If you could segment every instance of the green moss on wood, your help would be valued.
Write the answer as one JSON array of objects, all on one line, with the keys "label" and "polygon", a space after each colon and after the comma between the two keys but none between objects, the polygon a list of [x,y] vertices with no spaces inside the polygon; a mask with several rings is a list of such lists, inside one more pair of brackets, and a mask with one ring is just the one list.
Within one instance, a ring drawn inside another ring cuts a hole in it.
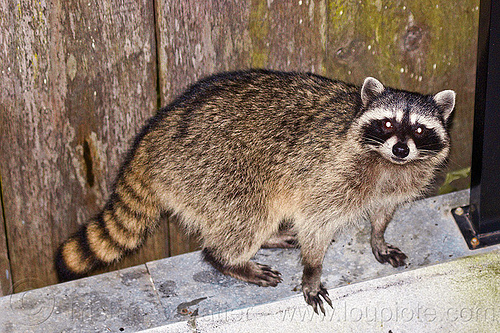
[{"label": "green moss on wood", "polygon": [[468,48],[470,42],[476,40],[478,21],[478,14],[479,4],[477,0],[440,1],[432,0],[422,0],[420,1],[412,2],[409,8],[414,14],[416,22],[424,26],[428,27],[430,34],[430,46],[427,54],[426,69],[426,74],[431,75],[443,75],[448,72],[450,68],[455,68],[460,67],[464,58],[469,57]]},{"label": "green moss on wood", "polygon": [[249,20],[249,32],[252,44],[250,57],[251,65],[252,67],[259,68],[265,67],[268,63],[268,54],[269,54],[267,42],[267,38],[269,31],[269,25],[267,1],[265,0],[252,0],[251,4]]},{"label": "green moss on wood", "polygon": [[[371,75],[380,75],[385,83],[400,86],[402,77],[411,78],[417,82],[434,77],[446,75],[461,66],[466,59],[470,58],[470,44],[476,40],[478,21],[478,0],[439,1],[433,0],[405,1],[390,1],[374,0],[361,2],[356,0],[329,0],[327,4],[328,12],[328,34],[330,59],[335,61],[339,50],[348,46],[351,41],[356,41],[357,48],[352,58],[339,68],[338,64],[330,64],[331,73],[347,79],[352,70],[356,68],[356,64],[366,70],[371,70]],[[406,50],[404,44],[404,38],[408,30],[414,27],[422,34],[422,41],[416,50]],[[413,58],[417,64],[407,63]]]}]

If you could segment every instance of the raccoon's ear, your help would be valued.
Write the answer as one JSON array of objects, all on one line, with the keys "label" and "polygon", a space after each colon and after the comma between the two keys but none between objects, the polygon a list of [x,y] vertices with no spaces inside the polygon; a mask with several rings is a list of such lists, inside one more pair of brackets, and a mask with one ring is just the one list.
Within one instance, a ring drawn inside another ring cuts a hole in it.
[{"label": "raccoon's ear", "polygon": [[363,85],[361,89],[361,97],[363,105],[366,106],[373,98],[382,93],[385,89],[385,88],[381,82],[376,79],[372,77],[367,77],[364,81]]},{"label": "raccoon's ear", "polygon": [[433,98],[437,105],[442,109],[444,120],[447,121],[454,108],[455,104],[456,93],[452,90],[444,90],[434,95]]}]

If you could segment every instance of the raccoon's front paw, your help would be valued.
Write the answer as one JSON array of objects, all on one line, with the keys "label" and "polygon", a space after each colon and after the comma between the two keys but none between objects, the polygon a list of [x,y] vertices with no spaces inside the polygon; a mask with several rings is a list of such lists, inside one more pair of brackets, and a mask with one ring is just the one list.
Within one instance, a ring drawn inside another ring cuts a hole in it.
[{"label": "raccoon's front paw", "polygon": [[264,248],[296,248],[298,243],[297,239],[295,234],[280,234],[270,238],[270,239],[263,243],[261,247]]},{"label": "raccoon's front paw", "polygon": [[373,247],[372,249],[376,259],[381,263],[386,263],[386,262],[390,264],[394,267],[405,266],[405,261],[408,257],[399,249],[389,244],[383,244],[386,246],[377,247],[379,248]]},{"label": "raccoon's front paw", "polygon": [[321,283],[318,288],[312,288],[308,286],[303,285],[303,293],[305,300],[308,304],[312,306],[316,314],[318,314],[318,305],[324,316],[326,314],[321,297],[333,308],[332,303],[328,295],[327,291]]}]

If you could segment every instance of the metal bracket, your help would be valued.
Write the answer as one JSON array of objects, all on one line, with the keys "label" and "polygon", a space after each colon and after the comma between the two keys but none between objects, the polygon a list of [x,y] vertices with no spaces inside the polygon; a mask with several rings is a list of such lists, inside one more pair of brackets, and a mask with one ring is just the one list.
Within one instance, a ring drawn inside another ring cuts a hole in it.
[{"label": "metal bracket", "polygon": [[476,229],[472,221],[472,217],[471,206],[463,206],[465,207],[460,207],[450,210],[470,250],[472,250],[493,245],[500,243],[500,231],[493,232],[480,234]]}]

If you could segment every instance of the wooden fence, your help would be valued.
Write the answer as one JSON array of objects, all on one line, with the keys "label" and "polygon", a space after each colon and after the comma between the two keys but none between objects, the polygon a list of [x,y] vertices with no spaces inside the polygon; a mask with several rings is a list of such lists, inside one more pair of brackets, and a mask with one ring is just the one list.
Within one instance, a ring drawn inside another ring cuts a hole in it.
[{"label": "wooden fence", "polygon": [[[0,294],[57,283],[52,261],[54,251],[63,240],[103,206],[120,163],[131,140],[147,118],[199,78],[220,71],[258,67],[286,70],[309,71],[359,84],[368,75],[379,78],[388,85],[427,93],[453,88],[458,94],[450,169],[459,169],[470,164],[472,121],[478,16],[478,0],[419,0],[415,1],[357,0],[215,0],[211,1],[189,0],[0,0],[0,166],[3,212],[0,216]],[[196,246],[182,238],[172,221],[166,221],[141,251],[117,267],[123,267],[187,251]]]}]

